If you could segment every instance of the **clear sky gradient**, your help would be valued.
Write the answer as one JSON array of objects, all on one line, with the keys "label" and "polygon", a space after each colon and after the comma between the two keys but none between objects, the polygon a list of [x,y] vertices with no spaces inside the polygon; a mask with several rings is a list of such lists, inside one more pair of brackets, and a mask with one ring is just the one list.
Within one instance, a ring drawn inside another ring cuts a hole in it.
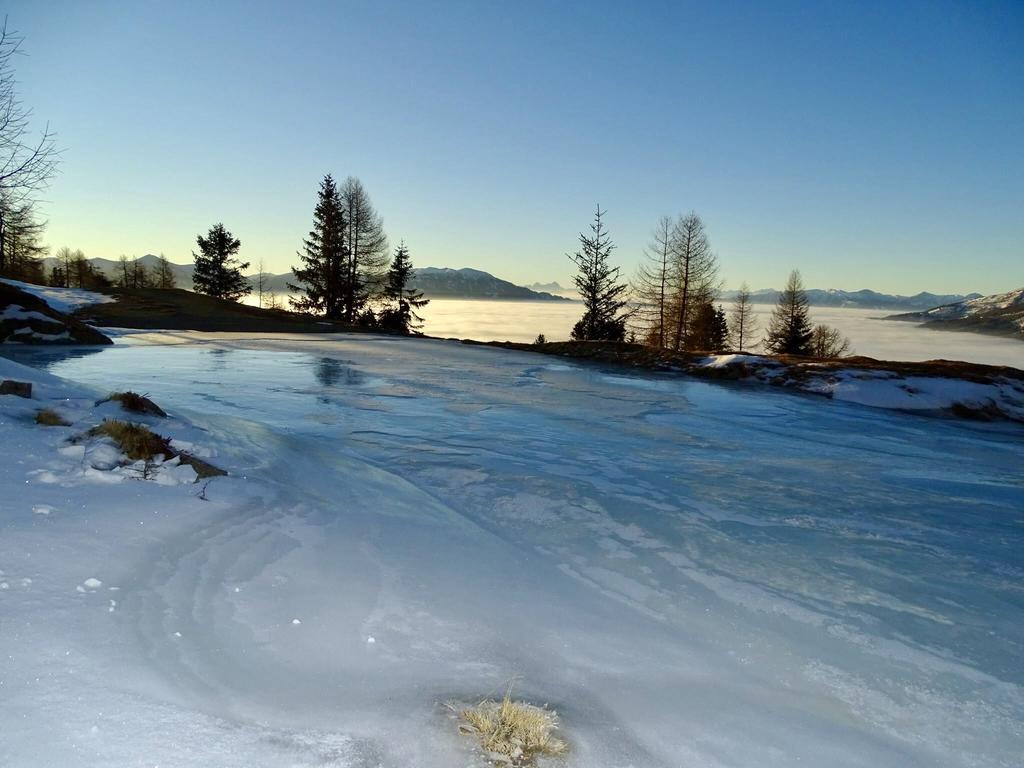
[{"label": "clear sky gradient", "polygon": [[780,286],[791,268],[799,267],[809,286],[901,292],[994,292],[1024,286],[1024,3],[869,2],[745,3],[328,3],[56,2],[17,0],[6,7],[10,25],[28,38],[17,68],[23,100],[58,132],[64,162],[44,205],[50,245],[80,247],[91,257],[164,253],[173,261],[190,261],[195,235],[220,220],[242,240],[242,256],[283,273],[309,228],[317,184],[324,172],[361,177],[394,239],[405,238],[417,266],[474,266],[518,282],[570,280],[569,252],[600,201],[625,274],[631,274],[658,216],[696,210],[704,219],[727,285]]}]

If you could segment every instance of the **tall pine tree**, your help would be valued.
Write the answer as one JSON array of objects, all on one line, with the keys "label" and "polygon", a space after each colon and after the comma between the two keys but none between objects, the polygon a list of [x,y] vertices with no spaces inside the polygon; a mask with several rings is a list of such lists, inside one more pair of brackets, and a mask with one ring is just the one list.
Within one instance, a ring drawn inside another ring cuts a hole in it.
[{"label": "tall pine tree", "polygon": [[728,326],[725,314],[721,307],[716,308],[711,302],[705,302],[697,309],[691,322],[691,330],[689,336],[691,349],[705,351],[718,352],[723,350],[726,346],[728,335]]},{"label": "tall pine tree", "polygon": [[423,298],[423,294],[410,285],[413,271],[408,249],[403,241],[396,249],[393,261],[387,275],[383,295],[386,301],[393,303],[381,312],[380,319],[381,327],[407,334],[417,330],[422,324],[422,318],[415,311],[429,304],[429,300]]},{"label": "tall pine tree", "polygon": [[767,350],[776,354],[807,355],[811,354],[812,328],[809,315],[809,300],[804,289],[799,271],[794,270],[790,275],[786,286],[780,295],[777,304],[770,321],[764,345]]},{"label": "tall pine tree", "polygon": [[572,339],[577,340],[603,340],[622,341],[625,336],[626,316],[620,314],[626,302],[623,296],[627,286],[619,279],[619,268],[610,266],[608,259],[614,247],[602,221],[603,212],[598,205],[589,237],[580,232],[581,251],[568,256],[578,268],[574,281],[584,303],[584,315],[572,329]]},{"label": "tall pine tree", "polygon": [[205,239],[201,234],[197,236],[199,254],[193,253],[195,264],[193,275],[193,284],[195,292],[227,300],[236,301],[251,292],[251,286],[242,274],[242,270],[250,267],[248,262],[242,263],[235,258],[242,244],[220,223],[211,227]]},{"label": "tall pine tree", "polygon": [[294,309],[324,315],[330,319],[344,319],[346,315],[348,249],[345,243],[348,222],[344,212],[341,197],[332,176],[328,173],[321,182],[314,214],[313,228],[303,242],[304,250],[298,254],[303,266],[291,269],[297,282],[288,287],[301,296],[289,299]]}]

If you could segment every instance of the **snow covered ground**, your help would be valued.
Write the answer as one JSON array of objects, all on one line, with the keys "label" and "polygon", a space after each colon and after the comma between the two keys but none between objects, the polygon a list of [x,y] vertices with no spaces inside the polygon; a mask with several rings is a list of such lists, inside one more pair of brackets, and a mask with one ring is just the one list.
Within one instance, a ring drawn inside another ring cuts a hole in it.
[{"label": "snow covered ground", "polygon": [[116,388],[147,392],[172,415],[161,429],[232,472],[203,486],[98,480],[62,442],[79,427],[44,429],[31,423],[25,400],[0,398],[0,766],[484,766],[442,704],[500,693],[513,678],[517,694],[558,709],[572,749],[564,764],[590,768],[752,766],[1019,766],[1024,746],[1024,434],[1021,427],[919,417],[808,396],[652,374],[637,376],[530,354],[438,342],[359,336],[320,337],[177,333],[132,335],[99,350],[4,350],[79,385],[41,377],[40,397],[71,399],[58,405],[82,425],[105,414],[91,399]]},{"label": "snow covered ground", "polygon": [[834,399],[873,407],[937,415],[954,413],[958,411],[972,413],[981,418],[990,418],[994,415],[1024,423],[1024,380],[1002,376],[994,376],[978,381],[939,375],[939,369],[932,375],[905,375],[885,367],[873,368],[841,367],[811,362],[787,365],[774,358],[747,354],[720,354],[698,359],[692,367],[681,369],[691,375],[700,373],[705,369],[734,369],[737,379],[752,383],[775,384],[802,392],[823,395]]},{"label": "snow covered ground", "polygon": [[60,312],[71,313],[82,307],[97,304],[115,302],[114,298],[97,292],[79,289],[44,286],[4,278],[0,281],[16,287],[45,301],[54,309]]}]

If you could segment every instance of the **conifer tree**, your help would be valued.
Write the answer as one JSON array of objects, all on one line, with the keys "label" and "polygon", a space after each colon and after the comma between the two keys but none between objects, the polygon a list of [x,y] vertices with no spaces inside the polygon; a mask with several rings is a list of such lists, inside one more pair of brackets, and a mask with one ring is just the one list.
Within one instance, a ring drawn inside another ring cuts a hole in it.
[{"label": "conifer tree", "polygon": [[850,340],[837,329],[825,324],[818,324],[813,329],[810,344],[810,354],[816,358],[829,359],[846,356],[853,353]]},{"label": "conifer tree", "polygon": [[380,317],[380,325],[384,328],[408,334],[422,326],[422,318],[415,311],[429,304],[429,300],[424,298],[422,293],[411,286],[413,269],[408,250],[403,240],[396,249],[393,260],[387,275],[383,295],[385,300],[393,304],[382,311]]},{"label": "conifer tree", "polygon": [[747,284],[743,282],[734,301],[731,313],[731,343],[734,349],[741,352],[747,350],[757,329],[757,321],[753,313],[750,291]]},{"label": "conifer tree", "polygon": [[151,287],[152,283],[150,274],[145,265],[136,257],[132,263],[132,288],[146,288]]},{"label": "conifer tree", "polygon": [[346,322],[353,323],[358,321],[370,296],[375,292],[379,292],[388,268],[388,240],[383,228],[383,220],[374,208],[368,194],[359,179],[349,176],[339,188],[340,201],[348,224],[344,240],[347,251],[343,279],[343,316]]},{"label": "conifer tree", "polygon": [[33,216],[33,201],[37,193],[44,190],[55,171],[59,154],[48,125],[37,139],[33,137],[31,127],[31,110],[19,97],[13,66],[19,55],[22,37],[7,27],[6,17],[0,24],[0,275],[42,283],[43,269],[39,259],[44,250],[38,239],[43,227]]},{"label": "conifer tree", "polygon": [[[126,255],[122,254],[118,260],[119,274],[118,272],[118,286],[125,289],[131,287],[131,274],[130,261]],[[61,255],[58,252],[58,257]]]},{"label": "conifer tree", "polygon": [[777,305],[770,320],[768,331],[763,344],[767,350],[776,354],[809,355],[811,351],[812,330],[809,314],[809,301],[803,286],[800,273],[794,269],[790,275],[786,286],[779,297]]},{"label": "conifer tree", "polygon": [[242,274],[242,270],[249,267],[249,262],[241,263],[235,257],[240,249],[240,240],[235,237],[219,222],[211,227],[206,237],[197,235],[198,253],[193,252],[195,263],[193,282],[195,292],[227,300],[236,301],[251,292],[251,286]]},{"label": "conifer tree", "polygon": [[650,346],[664,348],[669,341],[670,303],[674,279],[674,260],[673,221],[670,216],[663,216],[653,231],[651,241],[644,253],[644,260],[639,266],[632,285],[633,293],[639,303],[637,314],[641,339]]},{"label": "conifer tree", "polygon": [[268,293],[267,288],[269,275],[266,272],[265,263],[262,258],[258,261],[255,287],[257,291],[258,307],[263,309],[264,303],[264,296]]},{"label": "conifer tree", "polygon": [[674,323],[672,345],[674,349],[697,348],[694,340],[690,339],[692,322],[697,313],[701,311],[704,305],[713,301],[718,290],[717,279],[718,272],[717,259],[711,249],[702,220],[694,211],[677,220],[673,234],[675,257]]},{"label": "conifer tree", "polygon": [[322,314],[332,320],[344,319],[345,313],[345,287],[348,264],[348,250],[345,244],[347,223],[336,183],[328,173],[320,183],[312,230],[303,242],[303,252],[298,254],[303,266],[291,269],[297,282],[288,286],[291,290],[302,295],[298,298],[289,298],[292,306],[300,311]]},{"label": "conifer tree", "polygon": [[41,282],[45,272],[40,259],[49,249],[40,241],[46,224],[37,220],[32,202],[24,202],[11,206],[7,204],[4,197],[0,193],[0,210],[3,216],[3,225],[0,231],[0,244],[5,255],[0,274],[29,282]]},{"label": "conifer tree", "polygon": [[69,282],[73,287],[82,288],[86,288],[88,283],[91,270],[91,266],[81,249],[77,249],[71,253],[70,266],[70,277]]},{"label": "conifer tree", "polygon": [[728,327],[725,314],[721,307],[716,308],[711,302],[705,302],[696,311],[692,321],[689,337],[690,341],[690,348],[697,350],[718,352],[725,349],[728,336]]},{"label": "conifer tree", "polygon": [[66,246],[63,246],[56,251],[55,257],[64,280],[63,287],[71,287],[71,283],[73,271],[73,261],[74,253],[72,249]]},{"label": "conifer tree", "polygon": [[163,254],[160,254],[153,272],[152,279],[153,286],[160,289],[172,289],[176,287],[176,280],[172,269],[170,263]]},{"label": "conifer tree", "polygon": [[620,313],[627,303],[624,297],[626,285],[619,280],[619,267],[612,267],[607,260],[614,247],[602,221],[603,212],[598,205],[589,237],[580,232],[581,251],[567,257],[578,267],[574,281],[584,303],[584,315],[575,325],[571,333],[573,340],[601,340],[622,341],[625,337],[626,316]]},{"label": "conifer tree", "polygon": [[47,285],[55,287],[66,287],[66,278],[63,268],[58,264],[56,264],[52,267]]}]

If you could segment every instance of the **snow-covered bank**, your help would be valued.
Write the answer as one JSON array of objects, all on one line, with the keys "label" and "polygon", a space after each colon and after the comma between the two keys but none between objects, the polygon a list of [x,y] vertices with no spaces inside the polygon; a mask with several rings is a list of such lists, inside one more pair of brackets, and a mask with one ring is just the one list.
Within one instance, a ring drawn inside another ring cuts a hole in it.
[{"label": "snow-covered bank", "polygon": [[879,361],[861,356],[822,361],[799,357],[754,355],[733,353],[712,355],[656,350],[643,345],[608,342],[556,342],[539,345],[503,343],[496,346],[654,371],[679,373],[704,378],[762,384],[874,407],[933,415],[948,415],[981,420],[1001,418],[1024,423],[1024,369],[940,360],[920,362]]},{"label": "snow-covered bank", "polygon": [[64,313],[71,313],[83,307],[99,304],[115,302],[113,297],[93,291],[79,289],[43,286],[5,278],[0,278],[0,283],[6,283],[34,296],[45,302],[56,311]]},{"label": "snow-covered bank", "polygon": [[[6,280],[0,280],[0,344],[109,344],[110,340],[97,330],[66,314],[63,310],[68,308],[73,300],[85,300],[82,295],[89,292],[64,289],[52,289]],[[52,305],[40,296],[40,292],[59,293],[57,297],[51,295]],[[101,299],[106,298],[95,294],[90,294]]]},{"label": "snow-covered bank", "polygon": [[811,363],[786,363],[760,356],[729,354],[710,356],[685,369],[690,374],[700,374],[705,370],[714,371],[714,375],[745,381],[754,381],[873,407],[920,413],[947,414],[979,419],[998,417],[1024,422],[1024,378],[995,372],[990,375],[945,373],[940,369],[930,376],[924,366],[918,375],[894,370],[885,363],[844,367],[842,360],[826,365]]},{"label": "snow-covered bank", "polygon": [[125,481],[113,486],[46,484],[31,473],[59,459],[60,435],[7,414],[16,398],[0,398],[0,565],[9,588],[0,592],[0,717],[20,727],[0,730],[0,765],[483,766],[442,705],[500,693],[513,677],[518,695],[559,710],[570,746],[566,766],[1012,766],[1024,748],[1024,611],[1020,599],[1024,447],[1019,426],[922,419],[848,404],[654,374],[637,375],[535,355],[438,342],[376,337],[263,337],[179,333],[172,348],[156,333],[93,352],[22,351],[21,358],[94,388],[145,391],[195,432],[183,438],[214,451],[233,476],[211,482],[205,502],[196,487]]}]

